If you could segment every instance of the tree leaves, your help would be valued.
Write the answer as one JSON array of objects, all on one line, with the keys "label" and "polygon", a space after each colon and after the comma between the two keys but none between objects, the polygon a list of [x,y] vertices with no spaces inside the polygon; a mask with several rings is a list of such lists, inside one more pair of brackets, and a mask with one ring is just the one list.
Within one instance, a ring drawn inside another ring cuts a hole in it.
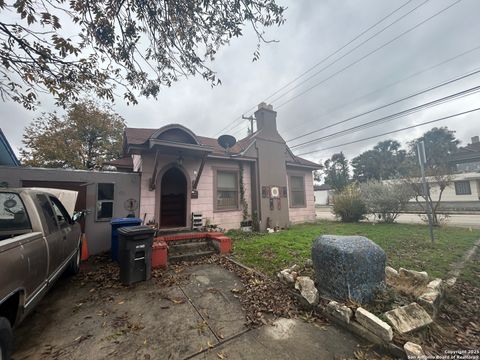
[{"label": "tree leaves", "polygon": [[326,160],[324,164],[322,169],[325,179],[325,184],[329,185],[336,191],[341,191],[347,186],[350,181],[349,171],[348,166],[348,162],[343,153],[344,152],[340,152],[332,155],[331,159]]},{"label": "tree leaves", "polygon": [[[137,103],[136,96],[156,97],[162,88],[167,87],[182,78],[199,75],[213,86],[221,84],[210,64],[214,60],[219,48],[229,43],[232,38],[242,36],[246,23],[257,33],[257,46],[252,55],[254,61],[260,57],[260,43],[271,41],[265,38],[265,28],[283,24],[285,8],[276,4],[274,0],[236,0],[191,2],[191,0],[141,1],[136,0],[90,1],[77,0],[53,2],[46,0],[16,0],[12,5],[0,0],[0,9],[19,16],[6,22],[0,21],[0,78],[0,98],[21,103],[27,110],[36,107],[37,93],[47,91],[53,95],[59,105],[67,106],[87,93],[93,93],[102,99],[113,100],[119,88],[127,103]],[[61,25],[76,32],[70,37],[66,37]],[[16,86],[8,86],[12,82]]]},{"label": "tree leaves", "polygon": [[62,119],[55,113],[43,114],[24,130],[23,141],[26,147],[21,149],[21,158],[26,166],[68,168],[81,169],[99,169],[105,161],[116,159],[120,157],[122,149],[122,139],[125,122],[120,116],[107,108],[103,108],[93,101],[86,100],[70,106],[66,115]]},{"label": "tree leaves", "polygon": [[406,151],[400,149],[401,146],[399,142],[394,140],[386,140],[380,142],[372,149],[364,152],[352,160],[353,174],[353,179],[362,182],[369,180],[385,180],[395,178],[406,174],[406,169],[405,162],[407,155]]}]

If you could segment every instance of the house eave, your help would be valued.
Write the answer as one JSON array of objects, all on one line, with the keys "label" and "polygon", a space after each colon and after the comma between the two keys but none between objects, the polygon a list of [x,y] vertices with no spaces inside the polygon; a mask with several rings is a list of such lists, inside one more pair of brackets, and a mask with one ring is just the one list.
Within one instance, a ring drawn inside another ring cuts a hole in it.
[{"label": "house eave", "polygon": [[150,150],[156,147],[164,148],[168,149],[185,151],[190,152],[210,153],[214,150],[208,146],[191,144],[181,143],[155,139],[149,139],[148,147]]},{"label": "house eave", "polygon": [[286,166],[289,167],[300,168],[313,171],[316,170],[320,170],[321,168],[319,165],[317,166],[302,164],[287,162],[286,161]]},{"label": "house eave", "polygon": [[239,160],[246,161],[255,162],[258,160],[255,158],[242,156],[234,155],[217,155],[209,154],[208,157],[210,159],[232,160]]}]

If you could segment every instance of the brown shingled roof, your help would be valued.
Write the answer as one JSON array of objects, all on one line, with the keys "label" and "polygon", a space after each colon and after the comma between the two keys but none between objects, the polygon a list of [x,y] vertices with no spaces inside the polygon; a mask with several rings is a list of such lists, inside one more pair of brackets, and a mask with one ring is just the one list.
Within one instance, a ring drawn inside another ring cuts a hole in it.
[{"label": "brown shingled roof", "polygon": [[[196,136],[203,146],[204,145],[211,147],[213,150],[213,154],[221,155],[225,155],[225,149],[219,145],[217,139],[200,136]],[[229,149],[229,153],[234,154],[239,154],[244,151],[246,147],[250,144],[253,139],[251,135],[250,135],[245,138],[238,141],[233,147]]]},{"label": "brown shingled roof", "polygon": [[125,131],[125,135],[127,143],[130,144],[138,145],[143,144],[150,138],[157,129],[135,128],[126,128]]},{"label": "brown shingled roof", "polygon": [[315,167],[319,168],[320,166],[320,165],[314,162],[312,162],[303,158],[296,156],[295,155],[295,159],[298,164],[309,166]]},{"label": "brown shingled roof", "polygon": [[[126,128],[125,130],[126,144],[139,145],[146,143],[150,137],[154,134],[157,129],[135,128]],[[196,136],[201,145],[208,146],[213,150],[212,155],[225,155],[225,149],[220,146],[215,138],[212,138],[200,136]],[[240,154],[252,143],[255,138],[255,133],[254,133],[238,141],[229,151],[230,154]],[[304,165],[310,167],[318,167],[319,165],[308,160],[295,156],[295,162],[287,162],[290,164]]]},{"label": "brown shingled roof", "polygon": [[[125,131],[126,140],[127,144],[140,145],[146,143],[150,137],[154,134],[157,129],[133,128],[126,128]],[[206,137],[200,136],[196,136],[198,140],[201,144],[213,148],[213,154],[221,155],[225,155],[225,150],[218,144],[217,139],[213,138]],[[230,153],[237,154],[241,153],[248,146],[252,140],[252,135],[250,135],[245,138],[238,141],[229,151]]]}]

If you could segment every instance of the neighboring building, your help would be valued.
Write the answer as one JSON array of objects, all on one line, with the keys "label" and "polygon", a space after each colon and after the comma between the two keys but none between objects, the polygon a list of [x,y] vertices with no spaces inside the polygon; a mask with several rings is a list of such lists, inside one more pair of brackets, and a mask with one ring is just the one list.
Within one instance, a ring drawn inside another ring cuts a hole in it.
[{"label": "neighboring building", "polygon": [[[476,173],[470,173],[452,174],[452,183],[448,186],[447,186],[442,195],[441,208],[446,210],[448,209],[460,211],[480,211],[480,172]],[[430,182],[430,189],[433,199],[438,199],[438,195],[439,189],[434,182]]]},{"label": "neighboring building", "polygon": [[87,210],[87,214],[82,224],[82,228],[87,237],[90,254],[96,254],[111,249],[111,229],[110,220],[115,217],[123,217],[132,214],[138,217],[139,213],[138,209],[140,194],[140,174],[127,173],[90,171],[63,169],[32,168],[25,167],[0,166],[0,182],[9,187],[35,187],[64,189],[77,191],[78,195],[75,210]]},{"label": "neighboring building", "polygon": [[198,136],[184,126],[173,124],[157,129],[129,128],[125,129],[124,146],[124,154],[132,158],[133,171],[141,174],[140,216],[148,222],[155,223],[161,228],[190,228],[192,224],[192,213],[201,215],[205,223],[216,224],[224,229],[239,228],[244,215],[248,213],[248,220],[257,217],[262,230],[271,227],[286,228],[289,224],[315,220],[315,214],[312,171],[318,169],[319,165],[293,155],[283,139],[278,133],[276,123],[276,113],[271,106],[261,103],[256,113],[257,131],[238,142],[227,151],[219,145],[216,139]]},{"label": "neighboring building", "polygon": [[0,165],[13,166],[20,166],[20,163],[5,136],[3,132],[0,127]]},{"label": "neighboring building", "polygon": [[443,207],[453,208],[459,210],[471,210],[480,211],[480,139],[478,135],[471,138],[471,144],[461,148],[454,154],[449,157],[449,162],[454,173],[453,178],[453,182],[450,186],[446,188],[441,199],[444,203]]},{"label": "neighboring building", "polygon": [[325,184],[321,184],[323,185],[315,185],[314,187],[315,205],[320,206],[331,205],[333,201],[333,193],[332,189],[329,185]]},{"label": "neighboring building", "polygon": [[[451,177],[452,181],[450,185],[446,187],[442,195],[440,207],[441,211],[480,211],[480,141],[478,135],[472,138],[472,143],[459,149],[456,153],[450,156],[449,162],[452,173]],[[430,191],[434,200],[438,199],[439,193],[439,189],[434,179],[428,179],[430,186]],[[416,206],[412,205],[412,210],[419,210]],[[415,202],[414,198],[411,203]]]},{"label": "neighboring building", "polygon": [[466,146],[459,149],[455,154],[451,155],[449,161],[454,172],[458,173],[473,172],[480,172],[480,140],[479,136],[475,136],[471,138],[472,143]]}]

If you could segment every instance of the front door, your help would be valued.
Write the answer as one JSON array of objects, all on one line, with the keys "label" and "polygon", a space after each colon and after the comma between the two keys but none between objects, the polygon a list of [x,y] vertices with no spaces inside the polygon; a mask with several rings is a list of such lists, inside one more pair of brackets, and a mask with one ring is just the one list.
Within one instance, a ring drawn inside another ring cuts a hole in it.
[{"label": "front door", "polygon": [[187,208],[187,181],[184,174],[180,169],[174,167],[166,171],[161,180],[160,219],[160,228],[171,228],[184,227],[186,226]]}]

